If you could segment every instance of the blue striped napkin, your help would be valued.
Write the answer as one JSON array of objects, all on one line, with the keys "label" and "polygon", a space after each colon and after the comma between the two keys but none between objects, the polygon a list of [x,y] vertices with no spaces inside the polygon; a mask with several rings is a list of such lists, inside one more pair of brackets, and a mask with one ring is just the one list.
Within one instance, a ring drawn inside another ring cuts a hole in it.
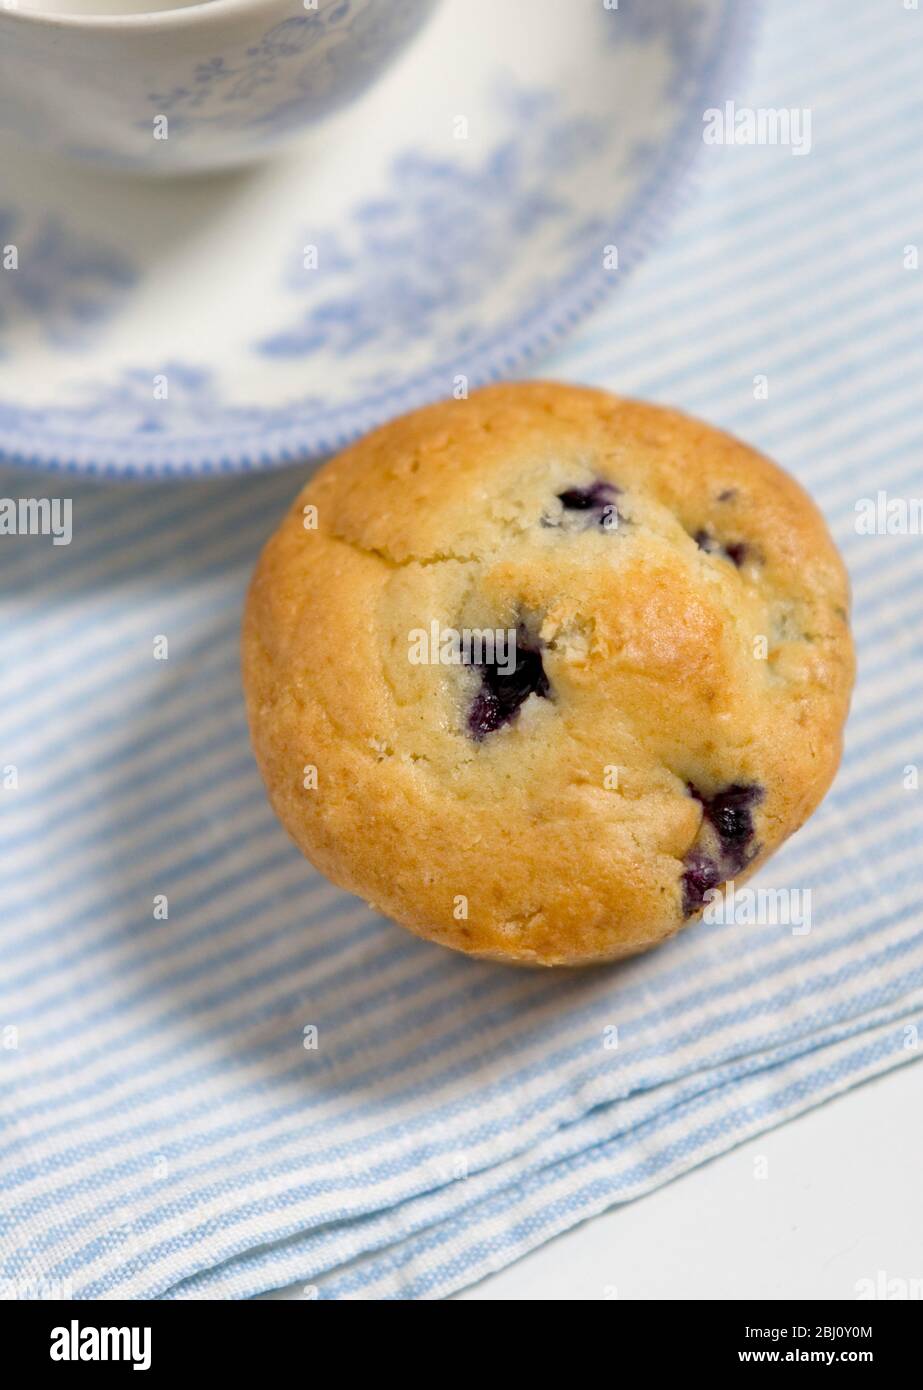
[{"label": "blue striped napkin", "polygon": [[[59,548],[27,542],[1,548],[0,770],[15,765],[19,786],[2,788],[0,991],[0,1287],[9,1296],[237,1298],[300,1280],[308,1297],[436,1298],[477,1280],[589,1215],[648,1191],[691,1166],[884,1070],[919,1057],[923,1010],[923,810],[913,771],[921,759],[923,537],[857,532],[857,501],[923,494],[919,383],[923,376],[923,278],[904,249],[922,240],[918,81],[923,15],[886,0],[855,6],[783,2],[769,8],[741,106],[812,109],[812,149],[706,147],[694,199],[655,254],[543,372],[682,405],[762,446],[804,481],[824,508],[853,574],[861,674],[842,772],[824,806],[754,885],[812,891],[812,929],[700,923],[649,957],[589,973],[523,973],[461,959],[412,938],[318,878],[291,846],[269,811],[248,748],[237,670],[238,612],[255,554],[300,481],[296,473],[177,485],[57,485],[74,499],[74,544]],[[31,495],[34,476],[4,472],[3,495]],[[154,660],[155,640],[167,637],[168,660]]]}]

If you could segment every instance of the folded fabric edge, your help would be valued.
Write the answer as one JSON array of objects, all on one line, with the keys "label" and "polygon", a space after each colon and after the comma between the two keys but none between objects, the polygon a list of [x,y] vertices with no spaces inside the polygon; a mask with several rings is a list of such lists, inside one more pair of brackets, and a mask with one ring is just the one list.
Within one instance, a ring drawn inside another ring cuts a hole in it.
[{"label": "folded fabric edge", "polygon": [[321,1276],[334,1277],[341,1267],[353,1261],[371,1259],[447,1221],[455,1220],[506,1190],[598,1146],[622,1140],[629,1144],[635,1132],[717,1090],[724,1090],[756,1074],[777,1071],[787,1064],[863,1034],[897,1027],[923,1005],[921,1001],[879,1011],[808,1037],[801,1037],[762,1054],[753,1054],[672,1079],[656,1088],[593,1107],[530,1148],[501,1163],[468,1176],[461,1171],[452,1182],[366,1216],[315,1228],[242,1252],[163,1291],[163,1298],[249,1298],[292,1281],[309,1282]]},{"label": "folded fabric edge", "polygon": [[578,1187],[566,1188],[567,1180],[616,1157],[609,1142],[552,1168],[552,1183],[533,1180],[497,1195],[452,1221],[426,1231],[379,1256],[360,1261],[350,1269],[320,1280],[318,1297],[339,1299],[434,1299],[448,1296],[507,1266],[555,1236],[610,1207],[637,1198],[726,1151],[896,1067],[921,1058],[920,1045],[907,1046],[910,1026],[917,1040],[923,1027],[923,1014],[873,1030],[857,1047],[851,1038],[827,1047],[820,1067],[813,1051],[776,1069],[761,1069],[743,1082],[733,1081],[677,1108],[670,1116],[671,1128],[703,1111],[697,1128],[675,1138],[668,1132],[658,1144],[656,1118],[635,1135],[647,1152],[612,1172],[598,1172]]}]

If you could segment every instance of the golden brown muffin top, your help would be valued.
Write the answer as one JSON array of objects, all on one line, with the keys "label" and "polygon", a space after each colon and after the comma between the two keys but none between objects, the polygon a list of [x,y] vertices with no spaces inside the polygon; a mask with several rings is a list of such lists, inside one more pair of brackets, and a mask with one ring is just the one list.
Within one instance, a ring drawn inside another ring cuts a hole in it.
[{"label": "golden brown muffin top", "polygon": [[[330,877],[422,935],[465,951],[528,963],[572,963],[615,958],[657,943],[698,912],[709,887],[747,874],[812,813],[836,772],[853,673],[846,574],[819,512],[793,479],[740,441],[676,412],[587,389],[538,382],[497,386],[414,412],[371,433],[324,466],[303,490],[260,560],[247,603],[243,667],[254,746],[276,810],[301,849]],[[410,657],[436,633],[513,633],[516,661],[421,662]],[[305,788],[305,767],[317,767],[317,788]]]}]

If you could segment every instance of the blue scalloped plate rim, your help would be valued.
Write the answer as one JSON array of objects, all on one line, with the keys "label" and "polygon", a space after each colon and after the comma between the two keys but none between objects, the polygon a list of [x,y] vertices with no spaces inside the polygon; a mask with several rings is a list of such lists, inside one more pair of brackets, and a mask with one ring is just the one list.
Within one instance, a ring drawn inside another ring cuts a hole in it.
[{"label": "blue scalloped plate rim", "polygon": [[[109,479],[171,479],[260,472],[327,457],[384,421],[445,396],[446,379],[463,373],[471,389],[512,376],[558,345],[617,285],[657,243],[691,187],[702,146],[700,113],[715,100],[731,95],[728,84],[737,80],[753,41],[761,7],[756,0],[725,0],[713,45],[687,100],[684,112],[629,210],[613,223],[611,239],[619,248],[619,277],[600,275],[598,254],[563,278],[555,291],[515,324],[478,343],[471,357],[438,362],[398,387],[371,394],[359,401],[269,430],[264,447],[235,451],[233,437],[215,441],[195,457],[176,460],[173,447],[160,458],[101,465],[73,457],[61,457],[22,447],[22,440],[0,438],[0,463]],[[298,415],[298,405],[279,408],[279,414]]]}]

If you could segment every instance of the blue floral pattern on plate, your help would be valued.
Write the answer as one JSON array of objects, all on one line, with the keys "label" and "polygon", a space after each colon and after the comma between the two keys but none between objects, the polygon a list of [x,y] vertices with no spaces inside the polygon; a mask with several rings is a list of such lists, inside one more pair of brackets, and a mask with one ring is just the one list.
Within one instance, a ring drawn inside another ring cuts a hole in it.
[{"label": "blue floral pattern on plate", "polygon": [[60,218],[52,214],[27,222],[17,211],[0,207],[0,354],[4,353],[4,339],[19,319],[34,324],[49,343],[77,348],[91,339],[93,329],[114,312],[123,295],[138,279],[129,259],[110,246],[68,230]]},{"label": "blue floral pattern on plate", "polygon": [[[432,7],[433,0],[388,0],[387,4],[359,5],[350,0],[287,19],[271,28],[258,43],[233,56],[217,57],[195,66],[187,84],[147,95],[152,110],[166,117],[175,133],[209,127],[235,130],[266,139],[297,128],[349,101],[373,80],[382,65],[382,55],[399,48],[419,26],[421,13]],[[286,95],[253,121],[248,104],[256,89],[276,87]],[[138,121],[138,129],[150,129],[150,118]]]},{"label": "blue floral pattern on plate", "polygon": [[[308,228],[297,246],[313,245],[325,268],[324,290],[317,292],[311,272],[290,273],[285,280],[292,297],[310,300],[298,317],[258,343],[257,350],[270,356],[308,358],[324,352],[346,359],[374,345],[385,360],[414,335],[429,334],[450,352],[461,352],[475,342],[479,329],[477,297],[484,280],[507,276],[524,237],[558,226],[554,249],[566,256],[573,227],[573,207],[556,192],[554,175],[566,167],[574,172],[596,154],[605,138],[604,122],[584,116],[562,116],[554,92],[506,87],[499,102],[502,127],[520,132],[496,143],[480,163],[470,168],[411,148],[393,159],[386,194],[357,203],[342,227],[315,232]],[[582,227],[585,237],[602,236],[602,223]]]},{"label": "blue floral pattern on plate", "polygon": [[[617,246],[619,275],[645,251],[681,172],[701,143],[701,112],[726,87],[747,31],[743,0],[621,0],[618,10],[605,10],[593,0],[573,8],[569,25],[554,7],[513,0],[518,25],[507,32],[509,66],[504,74],[488,69],[469,85],[476,139],[455,146],[427,124],[453,118],[436,85],[431,117],[415,115],[416,141],[381,142],[385,159],[367,163],[361,138],[354,151],[359,175],[343,155],[352,194],[330,219],[323,200],[299,189],[299,166],[311,189],[311,156],[292,170],[290,192],[248,224],[216,278],[230,309],[208,336],[209,352],[189,352],[167,317],[166,343],[112,361],[104,355],[113,319],[135,323],[146,344],[159,329],[155,320],[131,317],[136,292],[154,304],[170,263],[156,237],[123,237],[117,247],[79,237],[45,264],[49,312],[39,326],[62,350],[61,385],[38,400],[33,373],[21,395],[0,386],[0,455],[83,471],[196,472],[262,467],[328,452],[392,413],[449,393],[460,377],[471,387],[509,372],[558,337],[618,279],[607,270],[603,252]],[[237,82],[269,80],[272,62],[296,60],[316,38],[301,22],[267,36],[244,73],[207,63],[194,85],[231,95]],[[520,64],[522,25],[538,26],[543,14],[550,65],[569,39],[596,74],[585,82],[512,80],[510,68]],[[643,65],[651,83],[645,109],[617,111],[608,64]],[[0,349],[15,366],[22,309],[11,302],[0,270]],[[91,356],[64,353],[68,334],[89,334],[95,325],[103,371]],[[171,95],[179,119],[197,119],[202,107],[191,92]],[[238,315],[234,295],[265,267],[265,279]],[[224,363],[224,346],[236,338],[234,373]],[[318,270],[302,259],[307,248],[316,248]],[[166,395],[154,389],[160,376],[170,384]],[[189,286],[189,301],[198,305],[198,286]],[[600,23],[613,41],[600,44]],[[490,12],[485,2],[469,20]],[[228,184],[228,206],[239,194]]]}]

